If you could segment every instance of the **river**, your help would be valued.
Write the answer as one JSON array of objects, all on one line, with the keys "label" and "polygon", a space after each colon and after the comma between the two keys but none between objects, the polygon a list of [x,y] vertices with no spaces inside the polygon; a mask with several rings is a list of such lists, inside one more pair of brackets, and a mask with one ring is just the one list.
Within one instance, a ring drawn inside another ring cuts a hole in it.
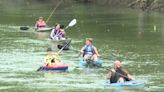
[{"label": "river", "polygon": [[[77,23],[74,27],[68,28],[66,32],[68,37],[72,38],[72,42],[71,44],[74,49],[80,49],[84,44],[85,38],[92,37],[94,40],[94,44],[98,49],[101,56],[108,59],[102,59],[104,68],[96,69],[88,68],[84,69],[78,68],[81,57],[78,57],[78,52],[72,51],[71,50],[61,52],[62,62],[70,66],[69,71],[65,73],[55,72],[36,72],[36,70],[39,66],[43,64],[43,59],[46,54],[46,49],[51,46],[55,51],[56,49],[53,44],[49,40],[49,32],[34,32],[33,26],[34,26],[37,17],[42,16],[47,19],[54,6],[52,3],[45,3],[47,2],[38,3],[34,2],[34,3],[24,2],[12,4],[12,3],[1,2],[0,15],[0,54],[0,91],[5,92],[51,92],[58,91],[79,92],[88,91],[93,92],[98,91],[103,92],[163,92],[164,88],[164,79],[163,81],[164,71],[163,73],[164,67],[164,21],[163,14],[155,12],[143,12],[139,10],[134,10],[126,8],[112,8],[108,6],[99,5],[93,4],[83,4],[75,2],[69,4],[63,3],[55,12],[53,16],[48,23],[49,26],[53,26],[56,23],[60,23],[66,25],[74,18],[77,18]],[[141,88],[106,88],[102,85],[104,79],[108,71],[112,66],[113,61],[117,59],[122,61],[124,67],[128,69],[131,74],[135,76],[136,80],[140,81],[145,82],[145,86]],[[28,26],[31,28],[26,31],[21,31],[19,26]]]}]

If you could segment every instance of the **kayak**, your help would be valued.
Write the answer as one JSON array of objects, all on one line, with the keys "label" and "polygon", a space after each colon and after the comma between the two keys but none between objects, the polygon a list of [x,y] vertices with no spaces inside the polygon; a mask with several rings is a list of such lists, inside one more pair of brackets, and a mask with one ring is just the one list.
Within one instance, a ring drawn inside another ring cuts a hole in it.
[{"label": "kayak", "polygon": [[103,62],[101,60],[95,61],[92,63],[91,59],[90,61],[81,60],[80,62],[80,66],[96,66],[101,67]]},{"label": "kayak", "polygon": [[116,87],[125,86],[144,86],[145,85],[144,82],[136,81],[128,81],[121,83],[111,83],[106,81],[105,83],[104,81],[104,86],[112,86]]},{"label": "kayak", "polygon": [[60,44],[64,44],[62,43],[68,42],[72,40],[71,38],[66,38],[61,40],[57,40],[50,38],[52,42]]},{"label": "kayak", "polygon": [[[71,41],[70,43],[71,39],[69,38],[64,40],[60,40],[56,43],[58,44],[57,47],[59,49],[60,49],[64,46],[65,46],[63,50],[69,50],[70,48]],[[65,45],[69,42],[70,42],[66,47]]]},{"label": "kayak", "polygon": [[44,27],[42,28],[38,28],[34,31],[40,32],[44,32],[51,31],[53,29],[49,27]]},{"label": "kayak", "polygon": [[[60,49],[65,45],[57,45],[57,48]],[[65,46],[63,50],[69,50],[69,46],[66,46],[66,48]]]},{"label": "kayak", "polygon": [[44,66],[40,67],[37,71],[67,71],[68,70],[68,66],[66,65],[61,65],[59,66],[54,66],[50,67],[48,66]]}]

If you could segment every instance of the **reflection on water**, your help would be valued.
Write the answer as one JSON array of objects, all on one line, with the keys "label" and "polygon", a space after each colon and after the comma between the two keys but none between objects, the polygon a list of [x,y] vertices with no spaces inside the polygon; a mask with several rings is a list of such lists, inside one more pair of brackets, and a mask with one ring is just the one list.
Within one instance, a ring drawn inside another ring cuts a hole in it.
[{"label": "reflection on water", "polygon": [[[163,80],[164,72],[163,74],[164,45],[163,34],[164,36],[163,27],[163,15],[156,13],[145,13],[137,10],[133,11],[129,9],[111,9],[107,10],[109,7],[106,6],[86,5],[78,3],[74,3],[72,6],[63,4],[63,8],[59,8],[56,12],[52,19],[49,23],[49,25],[53,25],[55,21],[66,25],[69,20],[76,18],[78,21],[77,26],[67,29],[67,33],[68,37],[72,38],[72,45],[73,49],[79,49],[83,46],[85,38],[89,37],[93,37],[95,46],[97,47],[100,53],[106,59],[100,58],[104,61],[103,68],[95,69],[91,68],[79,68],[79,61],[82,57],[78,57],[79,52],[70,50],[61,52],[62,62],[70,66],[68,72],[36,72],[37,68],[43,64],[43,59],[46,54],[47,47],[52,47],[55,51],[59,50],[56,47],[56,43],[51,42],[49,39],[49,33],[43,32],[34,32],[33,27],[32,27],[35,22],[35,18],[43,14],[43,16],[48,16],[50,10],[48,8],[52,5],[48,3],[46,4],[39,3],[34,6],[29,7],[30,2],[27,2],[28,7],[26,6],[22,6],[22,9],[17,10],[17,9],[13,10],[6,8],[0,9],[0,10],[4,11],[0,16],[1,21],[0,22],[0,29],[1,35],[0,42],[1,40],[0,49],[0,65],[0,91],[6,92],[39,91],[39,92],[60,91],[96,91],[119,92],[136,92],[153,91],[155,92],[163,90]],[[146,86],[143,88],[135,88],[131,87],[125,88],[120,87],[118,88],[105,88],[102,84],[104,77],[108,71],[112,66],[112,64],[115,59],[121,60],[123,64],[129,71],[129,72],[135,76],[137,80],[145,82]],[[18,28],[23,25],[31,25],[29,31],[22,31]],[[40,10],[41,5],[45,9]],[[154,24],[156,27],[154,32]],[[19,8],[19,6],[15,8]]]},{"label": "reflection on water", "polygon": [[143,27],[144,29],[144,14],[143,13],[145,12],[140,12],[138,15],[138,38],[142,38],[142,36],[144,31]]},{"label": "reflection on water", "polygon": [[48,33],[44,32],[35,32],[36,36],[36,37],[38,40],[42,40],[47,39],[48,35],[49,37]]}]

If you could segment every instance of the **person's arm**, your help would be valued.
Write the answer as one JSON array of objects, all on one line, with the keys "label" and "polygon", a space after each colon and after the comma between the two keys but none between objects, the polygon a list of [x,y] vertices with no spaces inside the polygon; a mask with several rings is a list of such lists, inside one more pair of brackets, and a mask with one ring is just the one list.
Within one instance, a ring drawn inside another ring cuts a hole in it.
[{"label": "person's arm", "polygon": [[45,27],[49,27],[46,23]]},{"label": "person's arm", "polygon": [[80,51],[80,53],[82,53],[83,55],[84,51],[84,47],[82,47]]},{"label": "person's arm", "polygon": [[128,74],[127,75],[129,80],[135,80],[135,79],[132,75]]},{"label": "person's arm", "polygon": [[60,56],[56,53],[53,54],[53,59],[55,60],[55,64],[57,62],[61,62],[61,60]]},{"label": "person's arm", "polygon": [[56,29],[52,29],[51,34],[50,32],[50,36],[52,39],[56,39],[52,36],[54,36],[54,30]]},{"label": "person's arm", "polygon": [[110,70],[106,76],[106,80],[110,80],[112,73]]},{"label": "person's arm", "polygon": [[95,51],[95,54],[98,56],[100,56],[96,47],[94,47]]},{"label": "person's arm", "polygon": [[48,63],[46,56],[44,59],[44,65],[47,65]]},{"label": "person's arm", "polygon": [[47,66],[51,66],[51,60],[49,60],[47,56],[44,58],[44,65]]},{"label": "person's arm", "polygon": [[129,72],[125,69],[122,70],[126,73],[129,80],[135,80],[135,79],[131,74],[130,76]]},{"label": "person's arm", "polygon": [[44,21],[45,25],[45,27],[48,27],[47,23]]},{"label": "person's arm", "polygon": [[34,29],[38,29],[37,28],[38,25],[36,21],[34,28]]},{"label": "person's arm", "polygon": [[56,56],[59,62],[61,62],[61,59],[59,55],[57,53]]}]

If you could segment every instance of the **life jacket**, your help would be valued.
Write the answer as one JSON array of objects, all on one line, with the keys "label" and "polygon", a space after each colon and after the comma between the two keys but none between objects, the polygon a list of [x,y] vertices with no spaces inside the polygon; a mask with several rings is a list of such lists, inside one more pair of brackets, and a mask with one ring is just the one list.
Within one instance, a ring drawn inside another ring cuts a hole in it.
[{"label": "life jacket", "polygon": [[[112,72],[111,78],[110,79],[110,83],[117,83],[117,82],[120,77],[124,78],[124,81],[131,81],[127,78],[127,73],[124,72],[122,68],[118,68],[117,70],[116,68],[116,72]],[[125,75],[126,77],[124,77]],[[122,75],[123,75],[123,76],[122,77]]]},{"label": "life jacket", "polygon": [[45,21],[37,21],[37,27],[45,27],[46,25]]},{"label": "life jacket", "polygon": [[61,39],[64,38],[64,34],[62,33],[60,29],[55,29],[54,27],[53,31],[54,29],[54,35],[52,36],[57,37],[59,38],[57,39]]},{"label": "life jacket", "polygon": [[54,55],[50,56],[48,54],[45,58],[46,60],[47,66],[52,66],[52,63],[56,63],[60,62],[59,56],[58,55]]},{"label": "life jacket", "polygon": [[54,35],[52,36],[58,36],[60,34],[60,30],[55,28],[53,29],[54,33],[53,32]]},{"label": "life jacket", "polygon": [[95,49],[93,48],[96,48],[92,45],[85,45],[84,48],[84,55],[94,55],[95,53]]}]

